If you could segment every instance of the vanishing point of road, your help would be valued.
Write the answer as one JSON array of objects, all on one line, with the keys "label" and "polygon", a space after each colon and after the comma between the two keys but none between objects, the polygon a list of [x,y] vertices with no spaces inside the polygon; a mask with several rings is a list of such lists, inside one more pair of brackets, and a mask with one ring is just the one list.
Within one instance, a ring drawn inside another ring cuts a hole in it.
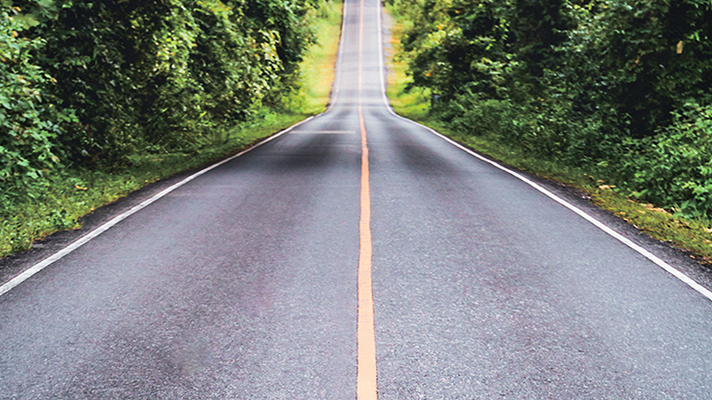
[{"label": "vanishing point of road", "polygon": [[[704,293],[711,277],[678,252],[653,241],[591,205],[566,188],[507,171],[456,146],[424,128],[394,115],[385,102],[382,17],[379,0],[347,0],[336,81],[329,110],[244,153],[183,182],[181,177],[153,185],[97,213],[83,231],[58,235],[54,242],[65,240],[71,249],[56,256],[51,246],[3,261],[5,293],[0,296],[0,399],[697,399],[712,398],[712,302]],[[699,288],[673,275],[678,270],[701,284]],[[23,282],[9,281],[29,267]]]}]

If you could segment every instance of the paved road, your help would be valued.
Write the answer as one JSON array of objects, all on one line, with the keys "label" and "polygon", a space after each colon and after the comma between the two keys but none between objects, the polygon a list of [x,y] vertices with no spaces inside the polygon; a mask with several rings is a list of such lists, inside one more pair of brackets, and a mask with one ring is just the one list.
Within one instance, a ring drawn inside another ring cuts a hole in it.
[{"label": "paved road", "polygon": [[[357,346],[367,350],[356,316],[370,313],[357,276],[360,266],[372,268],[378,395],[380,399],[706,399],[712,394],[712,302],[635,251],[520,180],[469,155],[426,130],[392,115],[383,102],[377,1],[348,0],[334,105],[329,111],[258,148],[204,174],[133,215],[0,297],[0,399],[355,399],[358,372],[369,356],[357,357]],[[678,254],[648,240],[559,187],[546,186],[707,285],[710,277]],[[361,115],[367,139],[369,188],[364,198]],[[13,272],[38,257],[37,252],[14,259]],[[370,225],[359,224],[370,205]],[[139,203],[146,192],[124,201]],[[372,256],[363,252],[370,244]]]}]

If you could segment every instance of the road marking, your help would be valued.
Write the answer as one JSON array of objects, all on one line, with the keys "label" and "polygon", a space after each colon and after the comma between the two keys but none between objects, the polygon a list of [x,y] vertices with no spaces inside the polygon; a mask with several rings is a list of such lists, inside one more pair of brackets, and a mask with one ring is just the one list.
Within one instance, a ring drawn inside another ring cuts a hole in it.
[{"label": "road marking", "polygon": [[357,381],[358,385],[358,400],[365,400],[377,399],[377,369],[375,347],[375,332],[374,309],[372,286],[372,242],[370,226],[371,211],[370,202],[368,151],[364,121],[362,112],[359,112],[361,130],[362,146],[361,208],[360,233],[360,247],[358,277],[358,373]]},{"label": "road marking", "polygon": [[[424,125],[401,116],[396,113],[391,106],[385,92],[385,85],[382,78],[381,85],[382,89],[383,99],[390,113],[400,119],[425,129],[451,144],[484,162],[489,164],[503,171],[520,180],[561,205],[578,215],[604,232],[640,254],[658,266],[686,284],[699,293],[708,299],[712,301],[712,292],[689,277],[639,245],[638,245],[577,207],[522,175],[504,166],[481,155],[459,143]],[[382,26],[381,15],[381,8],[379,4],[378,11],[379,39],[380,50],[379,65],[381,71],[385,70],[384,63],[382,55],[383,51],[383,41],[381,35]]]},{"label": "road marking", "polygon": [[366,130],[363,116],[362,99],[362,74],[364,11],[364,0],[360,0],[358,85],[359,97],[359,119],[362,149],[361,186],[361,216],[359,225],[360,235],[360,246],[358,274],[357,364],[357,400],[377,400],[377,369],[375,343],[375,332],[374,309],[372,286],[372,241],[370,224],[371,214],[369,175],[369,156]]},{"label": "road marking", "polygon": [[67,246],[58,252],[31,267],[4,284],[0,288],[0,297],[15,287],[50,265],[64,257],[103,233],[125,219],[141,210],[175,190],[198,177],[214,169],[279,137],[289,132],[293,129],[301,125],[315,117],[310,117],[289,127],[241,152],[207,167],[169,187],[96,228]]}]

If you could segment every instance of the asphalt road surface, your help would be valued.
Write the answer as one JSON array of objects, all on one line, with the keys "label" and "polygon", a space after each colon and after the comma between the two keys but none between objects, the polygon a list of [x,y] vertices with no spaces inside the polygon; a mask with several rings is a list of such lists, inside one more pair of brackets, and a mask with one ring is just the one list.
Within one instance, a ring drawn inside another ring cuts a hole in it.
[{"label": "asphalt road surface", "polygon": [[[712,397],[712,301],[639,253],[517,177],[476,158],[426,130],[393,115],[384,103],[379,6],[376,0],[348,0],[332,107],[329,111],[179,187],[27,279],[0,297],[0,399],[355,399],[438,399],[708,399]],[[562,188],[540,181],[542,186],[575,205],[708,287],[710,276],[679,253],[646,238]],[[55,236],[44,248],[3,261],[5,281],[54,251],[92,228],[91,219],[84,231]],[[96,226],[160,191],[172,182],[155,185],[98,213]]]}]

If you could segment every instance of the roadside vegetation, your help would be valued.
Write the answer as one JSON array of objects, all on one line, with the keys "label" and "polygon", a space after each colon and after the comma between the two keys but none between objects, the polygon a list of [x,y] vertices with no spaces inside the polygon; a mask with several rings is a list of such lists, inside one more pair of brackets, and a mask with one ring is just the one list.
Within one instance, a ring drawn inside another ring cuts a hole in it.
[{"label": "roadside vegetation", "polygon": [[697,260],[712,263],[712,40],[712,2],[699,0],[659,1],[651,0],[387,0],[388,10],[394,21],[388,93],[396,112],[432,127],[478,151],[510,165],[588,192],[593,201],[654,237],[690,251]]},{"label": "roadside vegetation", "polygon": [[93,210],[147,184],[176,173],[201,166],[234,153],[306,117],[323,111],[328,101],[340,33],[341,2],[334,0],[301,0],[290,2],[271,0],[242,1],[234,0],[172,0],[146,1],[0,0],[0,257],[29,248],[33,241],[58,230],[78,228],[80,218]]}]

